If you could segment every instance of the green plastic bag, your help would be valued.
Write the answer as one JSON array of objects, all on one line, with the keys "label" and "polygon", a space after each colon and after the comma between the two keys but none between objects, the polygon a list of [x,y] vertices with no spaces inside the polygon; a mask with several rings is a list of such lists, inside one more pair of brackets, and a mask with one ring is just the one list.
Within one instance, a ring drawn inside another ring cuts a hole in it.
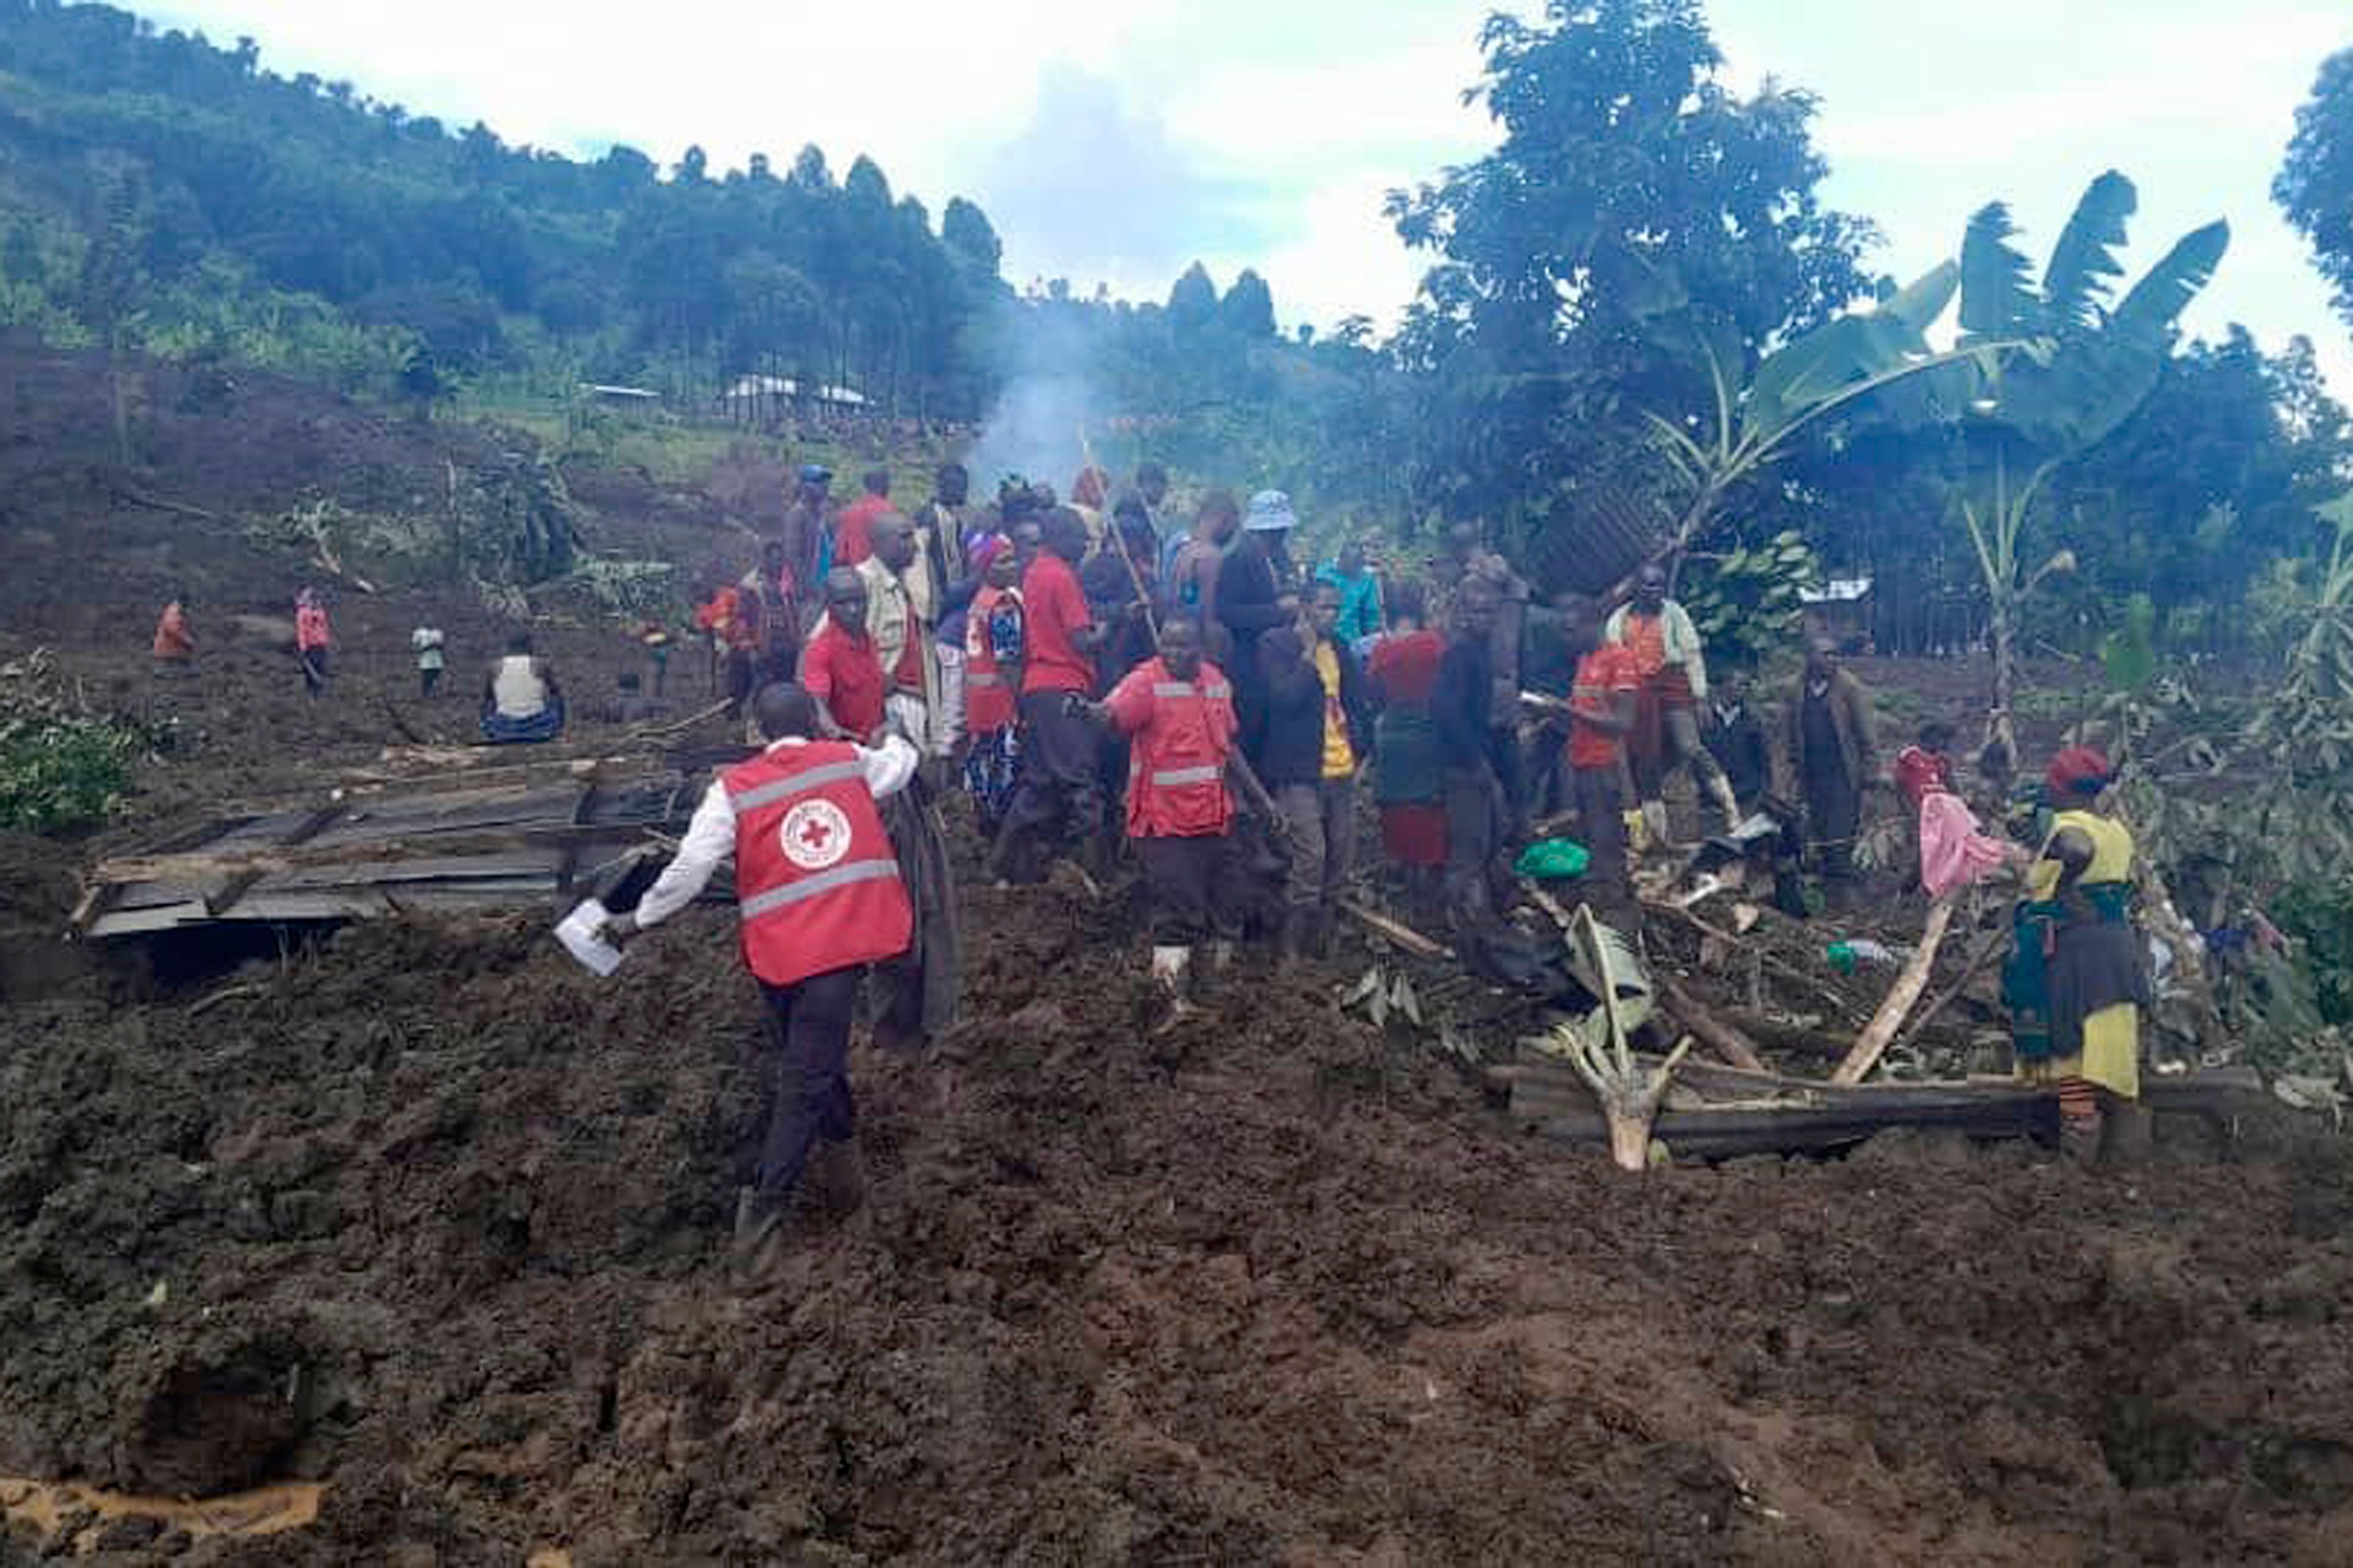
[{"label": "green plastic bag", "polygon": [[1579,878],[1585,874],[1590,865],[1590,853],[1583,845],[1563,838],[1550,838],[1532,844],[1518,857],[1514,868],[1519,875],[1538,880],[1561,880]]}]

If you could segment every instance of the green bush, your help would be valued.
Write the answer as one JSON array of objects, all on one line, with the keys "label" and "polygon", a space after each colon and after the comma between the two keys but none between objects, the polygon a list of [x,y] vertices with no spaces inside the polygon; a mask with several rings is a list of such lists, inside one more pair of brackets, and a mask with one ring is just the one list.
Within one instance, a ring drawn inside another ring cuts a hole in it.
[{"label": "green bush", "polygon": [[0,827],[47,834],[104,820],[119,807],[138,738],[120,725],[100,719],[39,717],[0,721]]},{"label": "green bush", "polygon": [[1687,564],[1678,595],[1704,643],[1710,662],[1753,668],[1794,645],[1804,616],[1801,591],[1822,581],[1820,559],[1796,531],[1789,529],[1758,545],[1737,547],[1721,557],[1693,556]]}]

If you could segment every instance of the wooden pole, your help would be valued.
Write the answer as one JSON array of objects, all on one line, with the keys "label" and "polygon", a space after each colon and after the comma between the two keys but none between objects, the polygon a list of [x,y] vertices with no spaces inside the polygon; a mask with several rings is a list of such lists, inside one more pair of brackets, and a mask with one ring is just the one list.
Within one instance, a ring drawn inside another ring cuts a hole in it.
[{"label": "wooden pole", "polygon": [[1652,975],[1653,984],[1685,1029],[1734,1067],[1758,1072],[1770,1071],[1750,1038],[1715,1016],[1671,976],[1662,973]]},{"label": "wooden pole", "polygon": [[1874,1068],[1903,1021],[1925,989],[1937,952],[1948,928],[1954,910],[1954,897],[1950,894],[1933,902],[1921,940],[1868,1026],[1831,1078],[1833,1084],[1857,1085]]}]

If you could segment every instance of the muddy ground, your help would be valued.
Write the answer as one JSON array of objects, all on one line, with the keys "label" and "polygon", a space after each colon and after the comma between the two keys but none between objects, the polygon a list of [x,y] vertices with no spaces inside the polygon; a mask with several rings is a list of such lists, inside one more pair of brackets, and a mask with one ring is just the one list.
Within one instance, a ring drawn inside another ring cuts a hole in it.
[{"label": "muddy ground", "polygon": [[[2345,1147],[2324,1129],[2257,1118],[2229,1145],[2198,1124],[2167,1125],[2149,1165],[2085,1173],[2035,1148],[1885,1136],[1845,1159],[1680,1166],[1636,1179],[1514,1127],[1464,1065],[1425,1037],[1375,1029],[1336,1005],[1366,955],[1290,978],[1246,966],[1207,1019],[1155,1037],[1131,909],[1070,890],[967,891],[968,1021],[934,1057],[856,1061],[874,1197],[863,1219],[808,1235],[776,1287],[744,1296],[727,1284],[725,1230],[768,1089],[757,1018],[723,914],[698,910],[637,950],[628,984],[595,982],[554,949],[541,912],[449,925],[388,921],[199,975],[55,948],[79,866],[127,829],[79,844],[0,839],[0,1473],[199,1496],[287,1479],[329,1483],[315,1526],[248,1542],[110,1525],[99,1562],[511,1563],[560,1547],[577,1563],[2343,1562],[2353,1517],[2353,1253]],[[74,552],[22,555],[90,602],[69,615],[8,587],[8,646],[53,645],[91,680],[136,680],[160,579],[199,569],[221,599],[262,603],[298,568],[227,534],[90,499]],[[379,704],[307,704],[273,652],[252,647],[206,665],[200,746],[143,769],[133,826],[372,756],[386,739]],[[74,426],[7,446],[9,528],[65,538]],[[364,472],[433,460],[439,438],[285,391],[281,407]],[[353,681],[405,687],[405,626],[430,599],[350,608]],[[627,647],[586,626],[559,656],[617,669]],[[210,507],[203,469],[156,468],[142,483]],[[1482,1048],[1508,1050],[1508,1005],[1472,994],[1461,1015],[1494,1017]],[[21,1531],[0,1536],[0,1562],[41,1550]]]}]

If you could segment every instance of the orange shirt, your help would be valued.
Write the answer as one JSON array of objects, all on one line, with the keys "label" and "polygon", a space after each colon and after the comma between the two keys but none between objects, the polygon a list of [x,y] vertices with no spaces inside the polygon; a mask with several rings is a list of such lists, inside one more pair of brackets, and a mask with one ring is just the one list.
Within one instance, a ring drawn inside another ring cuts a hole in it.
[{"label": "orange shirt", "polygon": [[1666,665],[1664,624],[1662,617],[1648,616],[1630,607],[1623,621],[1621,647],[1633,657],[1635,670],[1640,679],[1646,681],[1659,673]]},{"label": "orange shirt", "polygon": [[1572,699],[1573,715],[1567,757],[1573,769],[1596,769],[1615,766],[1622,753],[1623,738],[1583,721],[1586,715],[1607,716],[1613,711],[1616,697],[1638,693],[1641,681],[1637,655],[1629,647],[1605,645],[1581,657],[1576,668]]},{"label": "orange shirt", "polygon": [[873,523],[891,510],[887,498],[866,495],[842,510],[837,522],[831,563],[834,567],[857,566],[872,555],[871,531]]}]

